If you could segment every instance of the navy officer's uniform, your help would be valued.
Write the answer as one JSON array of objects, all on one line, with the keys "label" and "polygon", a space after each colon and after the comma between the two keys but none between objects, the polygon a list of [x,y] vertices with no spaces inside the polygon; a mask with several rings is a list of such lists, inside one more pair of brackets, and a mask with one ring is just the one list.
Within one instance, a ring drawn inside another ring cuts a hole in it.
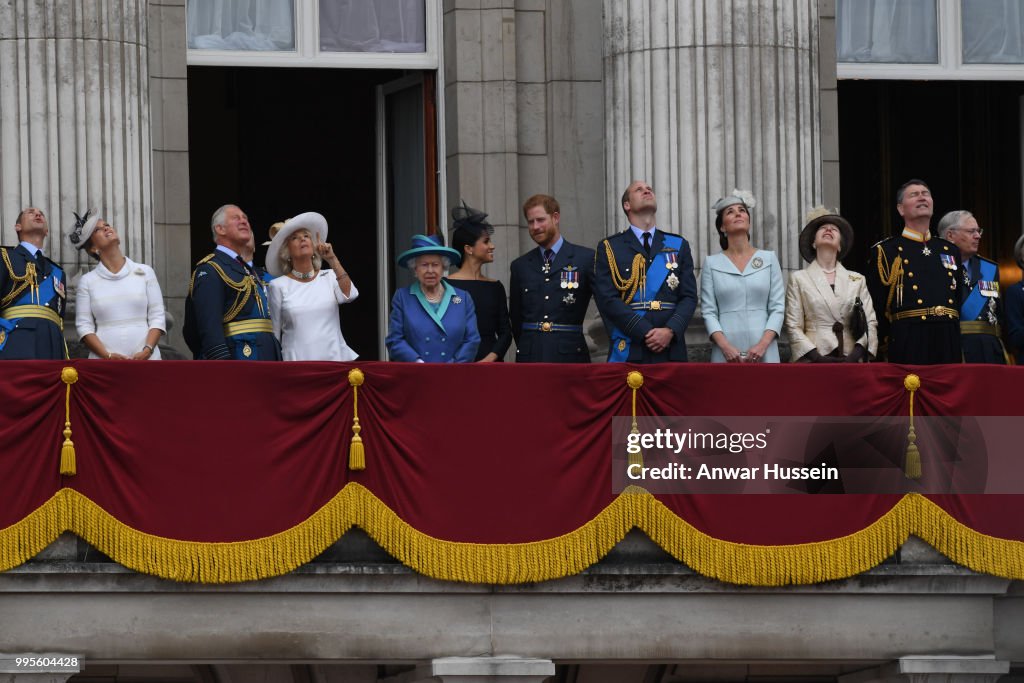
[{"label": "navy officer's uniform", "polygon": [[214,252],[200,261],[192,275],[186,306],[186,317],[183,334],[196,359],[217,360],[281,360],[280,346],[273,334],[267,298],[266,286],[261,269],[245,262],[231,250],[220,244]]},{"label": "navy officer's uniform", "polygon": [[947,240],[933,236],[923,241],[913,231],[905,230],[902,234],[884,239],[872,247],[871,256],[865,275],[878,319],[880,346],[885,345],[887,358],[889,362],[912,364],[960,363],[962,359],[960,336],[961,271],[959,249]]},{"label": "navy officer's uniform", "polygon": [[[596,250],[594,291],[597,305],[610,338],[609,362],[655,363],[672,361],[685,363],[687,355],[684,333],[697,306],[697,292],[690,246],[682,236],[652,228],[649,251],[643,246],[640,228],[631,227],[602,241]],[[667,327],[673,331],[674,337],[669,347],[660,353],[653,353],[644,342],[646,333],[656,327]]]},{"label": "navy officer's uniform", "polygon": [[961,271],[963,300],[960,309],[961,342],[964,362],[975,363],[1008,364],[1009,357],[1002,341],[1003,302],[1000,295],[998,263],[976,255],[964,262]]},{"label": "navy officer's uniform", "polygon": [[63,319],[66,303],[66,277],[64,271],[32,244],[22,241],[16,248],[0,247],[0,355],[0,359],[66,359],[67,351],[63,335]]},{"label": "navy officer's uniform", "polygon": [[[592,294],[594,253],[591,249],[570,243],[560,236],[558,241],[547,249],[538,247],[514,260],[511,265],[510,292],[510,317],[517,348],[516,361],[559,363],[591,362],[582,326]],[[546,257],[546,250],[552,253]]]}]

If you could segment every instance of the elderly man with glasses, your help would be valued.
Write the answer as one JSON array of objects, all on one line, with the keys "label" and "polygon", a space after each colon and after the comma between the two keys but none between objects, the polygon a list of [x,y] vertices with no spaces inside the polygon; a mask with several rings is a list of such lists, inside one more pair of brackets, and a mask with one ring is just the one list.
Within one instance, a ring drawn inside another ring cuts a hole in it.
[{"label": "elderly man with glasses", "polygon": [[998,263],[978,255],[980,240],[984,232],[971,212],[964,210],[954,210],[943,216],[938,225],[939,236],[955,244],[960,250],[961,262],[960,275],[962,284],[960,312],[961,342],[965,363],[979,363],[1008,364],[1008,357],[1001,338],[1003,314],[1003,305],[999,285]]}]

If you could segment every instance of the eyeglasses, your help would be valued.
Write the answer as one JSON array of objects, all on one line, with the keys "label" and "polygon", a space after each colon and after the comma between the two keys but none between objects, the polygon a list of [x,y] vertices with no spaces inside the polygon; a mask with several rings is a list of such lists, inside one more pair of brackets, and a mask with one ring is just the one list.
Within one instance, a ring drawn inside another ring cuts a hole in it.
[{"label": "eyeglasses", "polygon": [[959,228],[957,228],[958,231],[962,231],[971,236],[976,236],[981,237],[984,233],[984,229],[963,230]]}]

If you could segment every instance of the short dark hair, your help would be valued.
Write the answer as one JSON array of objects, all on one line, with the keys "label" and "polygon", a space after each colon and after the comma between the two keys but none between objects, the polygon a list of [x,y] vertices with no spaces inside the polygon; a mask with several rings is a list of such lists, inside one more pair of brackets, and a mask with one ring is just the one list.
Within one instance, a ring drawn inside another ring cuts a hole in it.
[{"label": "short dark hair", "polygon": [[527,199],[523,205],[523,213],[525,218],[527,212],[536,206],[541,206],[547,214],[552,215],[556,213],[560,213],[560,206],[557,200],[552,196],[545,194],[535,194]]},{"label": "short dark hair", "polygon": [[914,178],[902,184],[898,189],[896,195],[897,205],[902,204],[903,199],[906,188],[912,185],[919,185],[924,187],[930,191],[930,188],[926,182],[920,179]]}]

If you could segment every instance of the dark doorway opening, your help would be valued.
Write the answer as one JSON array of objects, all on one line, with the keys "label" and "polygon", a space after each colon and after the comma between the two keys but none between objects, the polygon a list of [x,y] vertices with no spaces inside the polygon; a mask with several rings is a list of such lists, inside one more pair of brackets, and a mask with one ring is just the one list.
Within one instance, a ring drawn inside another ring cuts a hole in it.
[{"label": "dark doorway opening", "polygon": [[872,244],[903,229],[895,204],[895,190],[908,179],[919,178],[928,182],[934,197],[933,230],[944,213],[961,208],[971,211],[985,230],[979,254],[999,262],[1003,287],[1021,279],[1011,251],[1021,232],[1021,101],[1024,96],[1024,82],[952,82],[840,81],[838,90],[841,175],[841,210],[856,229],[857,239],[847,264],[856,270],[863,270]]},{"label": "dark doorway opening", "polygon": [[328,218],[330,240],[360,292],[359,300],[341,307],[345,339],[366,360],[377,360],[379,336],[378,277],[377,269],[376,86],[401,76],[401,72],[386,70],[302,69],[237,67],[188,67],[190,201],[191,205],[191,254],[194,262],[212,251],[210,216],[221,204],[235,203],[248,213],[256,238],[256,263],[264,264],[267,234],[270,224],[305,211],[316,211]]}]

